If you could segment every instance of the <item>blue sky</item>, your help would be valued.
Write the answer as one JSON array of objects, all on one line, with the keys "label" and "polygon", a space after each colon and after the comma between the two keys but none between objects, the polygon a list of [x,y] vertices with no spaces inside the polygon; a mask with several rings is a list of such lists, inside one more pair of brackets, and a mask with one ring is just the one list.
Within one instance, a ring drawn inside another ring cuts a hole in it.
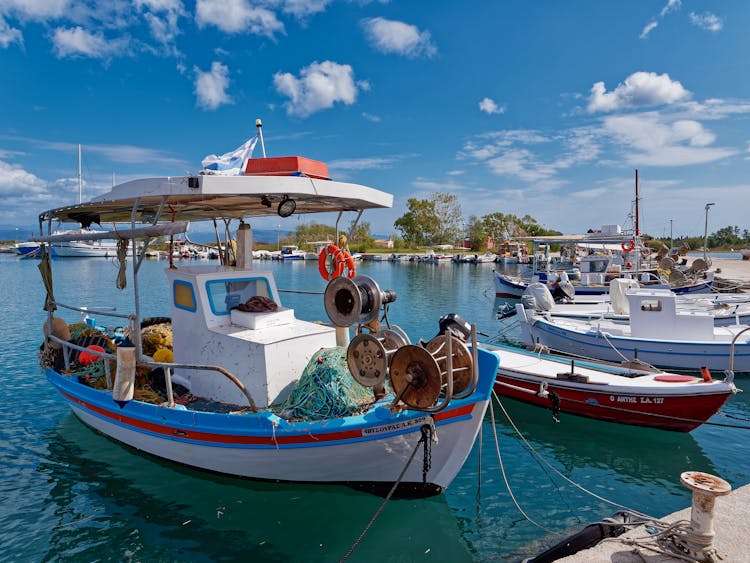
[{"label": "blue sky", "polygon": [[[706,203],[711,202],[710,231],[728,225],[750,228],[750,74],[748,66],[750,5],[746,0],[538,1],[196,0],[0,0],[0,64],[5,78],[0,89],[0,224],[27,226],[41,210],[76,202],[76,143],[83,144],[85,198],[108,190],[114,173],[118,182],[142,176],[195,173],[206,154],[229,152],[255,133],[254,119],[263,118],[268,156],[299,154],[327,162],[334,178],[373,186],[396,194],[394,209],[366,214],[376,233],[390,234],[409,197],[423,198],[436,191],[458,194],[465,217],[497,212],[533,215],[548,228],[574,233],[612,223],[625,224],[632,210],[634,169],[641,171],[641,229],[656,236],[668,235],[671,218],[675,234],[702,234]],[[262,228],[275,228],[278,219],[256,225]]]}]

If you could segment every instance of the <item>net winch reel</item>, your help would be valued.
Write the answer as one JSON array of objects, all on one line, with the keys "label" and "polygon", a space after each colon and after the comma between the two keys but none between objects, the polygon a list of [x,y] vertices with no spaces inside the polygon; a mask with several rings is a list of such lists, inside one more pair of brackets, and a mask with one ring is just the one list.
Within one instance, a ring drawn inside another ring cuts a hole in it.
[{"label": "net winch reel", "polygon": [[[465,398],[475,391],[478,378],[476,327],[468,323],[454,313],[440,318],[440,332],[429,342],[418,345],[407,345],[400,348],[394,353],[390,364],[389,379],[396,396],[392,404],[392,409],[399,408],[401,402],[411,409],[429,412],[437,412],[446,408],[452,399]],[[471,338],[472,350],[467,349],[466,338]]]},{"label": "net winch reel", "polygon": [[[327,314],[335,325],[343,327],[358,325],[356,330],[357,334],[347,347],[347,362],[351,375],[357,382],[366,387],[371,387],[378,399],[386,394],[384,384],[392,356],[398,349],[410,343],[408,336],[396,325],[380,330],[378,318],[381,307],[386,311],[387,305],[396,299],[395,291],[382,291],[376,281],[368,276],[359,275],[351,279],[344,277],[334,278],[327,286],[324,297],[324,303]],[[366,326],[371,332],[362,332]]]}]

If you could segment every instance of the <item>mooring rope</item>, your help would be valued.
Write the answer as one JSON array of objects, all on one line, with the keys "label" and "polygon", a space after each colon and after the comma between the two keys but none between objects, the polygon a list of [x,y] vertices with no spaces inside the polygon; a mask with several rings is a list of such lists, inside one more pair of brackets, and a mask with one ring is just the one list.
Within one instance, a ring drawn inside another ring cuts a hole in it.
[{"label": "mooring rope", "polygon": [[385,498],[361,533],[346,553],[341,559],[340,562],[346,561],[352,554],[379,516],[389,501],[404,477],[414,458],[420,446],[425,440],[426,433],[422,431],[421,436],[400,474]]},{"label": "mooring rope", "polygon": [[544,459],[528,441],[518,428],[501,402],[495,391],[493,390],[493,396],[502,410],[506,418],[514,430],[534,456],[538,458],[543,463],[564,480],[573,486],[601,501],[611,505],[628,511],[648,519],[655,520],[650,516],[626,506],[607,499],[589,490],[573,481]]},{"label": "mooring rope", "polygon": [[507,490],[517,510],[531,523],[550,534],[554,532],[535,521],[525,512],[516,499],[506,475],[499,447],[499,443],[497,433],[494,414],[494,410],[492,402],[490,400],[490,412],[496,451],[503,479]]}]

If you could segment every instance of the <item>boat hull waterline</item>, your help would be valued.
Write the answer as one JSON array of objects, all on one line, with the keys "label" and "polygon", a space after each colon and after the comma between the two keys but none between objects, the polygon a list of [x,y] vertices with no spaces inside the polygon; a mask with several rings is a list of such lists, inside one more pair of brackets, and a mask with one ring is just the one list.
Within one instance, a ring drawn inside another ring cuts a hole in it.
[{"label": "boat hull waterline", "polygon": [[[431,468],[423,482],[422,454],[418,453],[402,480],[399,491],[409,490],[409,496],[428,496],[442,492],[454,478],[469,455],[486,410],[493,381],[498,361],[496,355],[480,350],[480,382],[475,393],[463,400],[454,400],[446,410],[434,414],[412,411],[391,415],[387,403],[377,406],[364,415],[328,421],[291,423],[269,412],[252,415],[221,414],[171,409],[132,400],[122,408],[112,400],[111,394],[84,386],[48,368],[45,373],[81,421],[107,436],[137,449],[168,460],[208,471],[261,480],[324,483],[343,483],[381,488],[395,482],[421,437],[421,426],[434,424],[439,442],[430,444]],[[248,425],[237,423],[244,416]]]}]

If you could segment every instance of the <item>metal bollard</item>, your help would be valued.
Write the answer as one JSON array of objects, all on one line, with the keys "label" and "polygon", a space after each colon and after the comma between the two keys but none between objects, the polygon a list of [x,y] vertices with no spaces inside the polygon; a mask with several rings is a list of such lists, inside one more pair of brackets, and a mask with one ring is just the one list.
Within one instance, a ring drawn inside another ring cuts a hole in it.
[{"label": "metal bollard", "polygon": [[688,551],[689,555],[698,561],[713,561],[715,553],[713,542],[715,534],[713,524],[715,503],[716,497],[728,495],[731,491],[731,486],[727,481],[710,474],[694,471],[682,472],[680,479],[682,484],[693,491],[692,500],[690,527],[680,542],[684,548]]}]

